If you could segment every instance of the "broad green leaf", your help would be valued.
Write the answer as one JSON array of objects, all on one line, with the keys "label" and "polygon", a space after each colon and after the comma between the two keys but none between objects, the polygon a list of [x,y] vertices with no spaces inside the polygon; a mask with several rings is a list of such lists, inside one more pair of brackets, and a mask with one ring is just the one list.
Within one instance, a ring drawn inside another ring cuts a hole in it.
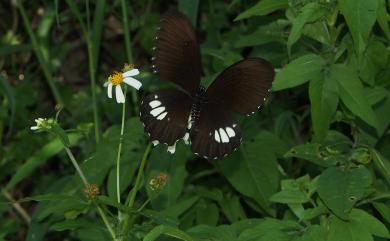
[{"label": "broad green leaf", "polygon": [[373,88],[365,88],[365,92],[368,102],[372,105],[376,104],[381,101],[385,98],[389,96],[390,96],[389,91],[382,87],[378,86],[377,86]]},{"label": "broad green leaf", "polygon": [[336,111],[338,104],[338,85],[336,81],[332,78],[328,78],[325,75],[325,78],[318,79],[314,79],[310,82],[309,87],[309,94],[311,106],[311,115],[314,134],[314,140],[321,142],[325,138],[333,117]]},{"label": "broad green leaf", "polygon": [[360,223],[362,227],[364,227],[373,235],[384,238],[390,238],[390,235],[388,230],[384,224],[382,223],[376,218],[370,214],[360,209],[354,209],[351,211],[350,218],[353,223],[354,221]]},{"label": "broad green leaf", "polygon": [[176,203],[170,207],[160,212],[162,214],[169,215],[173,217],[178,217],[193,206],[199,199],[199,197],[197,196],[193,196],[193,197],[183,200],[180,201]]},{"label": "broad green leaf", "polygon": [[199,3],[199,0],[178,0],[178,8],[190,21],[194,27],[195,29],[196,27]]},{"label": "broad green leaf", "polygon": [[266,15],[275,11],[283,8],[288,7],[288,0],[262,0],[257,3],[257,4],[243,12],[236,17],[234,21],[236,21],[240,20],[254,16],[261,16]]},{"label": "broad green leaf", "polygon": [[[269,198],[272,194],[276,193],[279,180],[279,174],[275,155],[277,154],[270,143],[274,143],[273,136],[265,132],[261,132],[254,139],[244,142],[239,151],[216,163],[217,166],[233,186],[241,193],[252,198],[267,212],[271,214],[273,212],[269,205],[270,205]],[[247,184],[251,182],[251,186]]]},{"label": "broad green leaf", "polygon": [[[22,166],[18,168],[17,172],[13,175],[11,179],[6,186],[5,189],[8,190],[14,187],[18,183],[33,172],[36,168],[42,165],[49,159],[63,150],[63,145],[60,140],[56,138],[48,143],[42,147],[42,149],[33,154]],[[70,141],[71,145],[76,144],[81,137],[79,134],[69,134],[68,137]]]},{"label": "broad green leaf", "polygon": [[376,0],[340,0],[338,1],[341,12],[344,16],[353,39],[356,52],[360,55],[364,51],[367,40],[370,32],[376,20],[377,15],[378,1]]},{"label": "broad green leaf", "polygon": [[309,144],[305,144],[297,146],[296,146],[289,150],[285,155],[285,157],[293,157],[302,159],[307,160],[311,162],[320,166],[327,167],[329,167],[335,164],[333,159],[329,159],[328,157],[328,153],[321,150],[321,145],[316,143],[310,144],[312,143],[307,143]]},{"label": "broad green leaf", "polygon": [[281,191],[271,196],[270,200],[274,202],[282,203],[287,204],[300,204],[305,203],[309,201],[309,197],[307,187],[310,181],[310,179],[306,176],[304,176],[308,178],[294,180],[296,179],[281,180]]},{"label": "broad green leaf", "polygon": [[294,241],[326,241],[327,230],[322,226],[314,224],[308,227],[303,234],[303,235],[295,239],[292,240]]},{"label": "broad green leaf", "polygon": [[[166,183],[161,190],[154,191],[149,188],[146,188],[148,195],[155,210],[163,210],[176,204],[177,199],[182,191],[184,183],[187,173],[185,166],[186,161],[191,155],[187,147],[183,143],[179,142],[176,146],[176,151],[174,155],[167,152],[167,145],[159,145],[153,149],[148,161],[149,163],[146,172],[147,173],[146,180],[151,180],[151,178],[160,173],[163,172],[167,174],[167,179]],[[144,183],[147,185],[149,183]]]},{"label": "broad green leaf", "polygon": [[200,202],[197,206],[196,211],[197,219],[196,217],[197,223],[198,224],[203,224],[211,226],[216,226],[218,222],[219,218],[219,209],[216,204],[212,203],[204,203]]},{"label": "broad green leaf", "polygon": [[246,215],[243,207],[238,196],[237,195],[233,195],[231,196],[226,197],[221,201],[219,203],[219,207],[220,205],[222,210],[221,210],[230,223],[232,223],[236,222],[240,220],[244,220],[246,219]]},{"label": "broad green leaf", "polygon": [[260,224],[241,233],[237,241],[267,241],[271,240],[286,241],[291,239],[287,233],[300,229],[299,224],[293,221],[289,221],[267,218],[260,223]]},{"label": "broad green leaf", "polygon": [[318,183],[318,192],[320,197],[331,211],[340,218],[346,220],[348,217],[350,211],[358,200],[362,198],[366,189],[371,183],[371,173],[363,166],[361,166],[356,168],[348,169],[341,167],[332,167],[325,170],[320,176]]},{"label": "broad green leaf", "polygon": [[186,233],[176,228],[162,225],[161,225],[154,228],[144,237],[143,241],[153,241],[157,239],[160,235],[166,235],[170,237],[173,237],[180,240],[189,241],[193,241],[194,239]]},{"label": "broad green leaf", "polygon": [[344,221],[334,216],[332,216],[331,222],[329,226],[329,228],[328,235],[326,240],[329,241],[373,241],[372,235],[370,233],[365,227],[361,226],[361,224],[354,221]]},{"label": "broad green leaf", "polygon": [[319,79],[322,75],[321,71],[325,65],[325,62],[323,58],[317,55],[313,54],[309,54],[300,57],[294,60],[282,68],[276,75],[273,85],[272,89],[275,91],[281,90],[294,87],[302,84],[312,79]]},{"label": "broad green leaf", "polygon": [[230,226],[226,226],[226,225],[215,227],[204,225],[199,225],[194,227],[193,227],[187,232],[197,241],[237,241],[237,235],[235,234],[235,230]]},{"label": "broad green leaf", "polygon": [[371,126],[377,129],[378,127],[378,123],[377,118],[365,95],[363,86],[356,73],[344,65],[339,64],[331,66],[330,70],[330,74],[329,78],[335,79],[338,83],[339,89],[339,97],[349,110]]},{"label": "broad green leaf", "polygon": [[55,223],[49,228],[55,231],[59,231],[72,230],[83,228],[95,228],[97,223],[81,219],[79,220],[67,220]]},{"label": "broad green leaf", "polygon": [[312,2],[307,4],[301,9],[301,11],[293,21],[292,24],[292,28],[290,34],[288,38],[287,44],[288,52],[291,53],[291,48],[295,42],[299,39],[302,33],[303,28],[306,23],[314,22],[325,14],[325,8],[320,4],[316,2]]}]

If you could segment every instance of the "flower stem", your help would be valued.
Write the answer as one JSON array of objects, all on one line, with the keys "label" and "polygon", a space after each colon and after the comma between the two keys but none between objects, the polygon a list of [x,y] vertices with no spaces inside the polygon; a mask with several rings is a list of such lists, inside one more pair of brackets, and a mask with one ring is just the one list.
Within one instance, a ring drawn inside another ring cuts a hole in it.
[{"label": "flower stem", "polygon": [[13,207],[20,215],[26,224],[29,225],[31,222],[31,218],[25,209],[11,196],[11,194],[4,189],[0,190],[5,197],[5,198],[11,202]]},{"label": "flower stem", "polygon": [[151,143],[149,143],[144,152],[143,157],[141,161],[140,167],[139,167],[135,183],[134,187],[132,191],[131,196],[129,200],[128,206],[131,208],[133,207],[137,192],[139,188],[140,183],[143,172],[146,162],[146,161],[151,149]]},{"label": "flower stem", "polygon": [[[131,46],[130,30],[128,20],[128,11],[127,6],[131,4],[126,4],[126,0],[121,0],[122,15],[123,21],[123,25],[125,42],[125,46],[128,64],[133,63],[132,49]],[[138,100],[136,90],[132,88],[131,90],[131,94],[133,105],[134,103],[135,112],[138,112],[136,102],[137,104]]]},{"label": "flower stem", "polygon": [[[87,179],[82,170],[78,164],[73,154],[69,148],[67,147],[65,147],[65,149],[71,161],[83,182],[86,188],[89,184],[89,183]],[[116,237],[115,233],[110,224],[106,215],[98,203],[94,202],[102,219],[105,225],[113,240],[116,241]]]}]

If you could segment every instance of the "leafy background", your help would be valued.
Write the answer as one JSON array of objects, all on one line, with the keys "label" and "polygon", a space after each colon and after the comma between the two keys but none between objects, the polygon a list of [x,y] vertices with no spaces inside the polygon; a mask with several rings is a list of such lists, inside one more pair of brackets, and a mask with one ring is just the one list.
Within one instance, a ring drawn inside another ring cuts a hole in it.
[{"label": "leafy background", "polygon": [[[277,72],[270,96],[261,112],[241,119],[244,141],[239,151],[222,160],[210,163],[195,156],[181,142],[175,155],[167,154],[165,145],[154,147],[150,155],[135,206],[139,207],[147,200],[151,200],[135,221],[128,240],[178,240],[249,241],[275,240],[279,241],[364,241],[389,239],[390,213],[390,138],[389,127],[390,115],[389,0],[242,0],[114,1],[25,1],[21,4],[13,1],[0,1],[0,144],[0,240],[110,240],[93,206],[83,195],[81,182],[67,158],[60,141],[52,135],[44,134],[35,135],[29,129],[35,118],[54,116],[57,103],[65,106],[59,117],[60,124],[67,130],[73,151],[90,181],[98,184],[102,195],[100,199],[109,213],[116,213],[115,159],[120,130],[121,107],[107,98],[102,84],[110,73],[130,60],[141,68],[142,94],[128,96],[121,173],[122,196],[126,198],[134,183],[136,170],[148,141],[137,116],[138,100],[146,93],[166,86],[150,70],[151,49],[161,14],[170,8],[177,8],[187,15],[196,28],[200,41],[205,85],[209,84],[217,74],[232,63],[249,56],[263,57],[272,63]],[[168,175],[167,183],[159,190],[150,189],[148,182],[160,172]],[[130,32],[131,42],[123,37],[126,31]],[[113,214],[109,220],[115,225],[118,221]]]}]

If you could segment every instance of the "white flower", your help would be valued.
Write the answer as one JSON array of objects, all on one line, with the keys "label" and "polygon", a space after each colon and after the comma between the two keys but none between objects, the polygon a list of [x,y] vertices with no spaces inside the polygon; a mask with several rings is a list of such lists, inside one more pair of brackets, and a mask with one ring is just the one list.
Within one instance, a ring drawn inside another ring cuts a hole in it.
[{"label": "white flower", "polygon": [[121,85],[123,82],[130,86],[131,86],[136,89],[139,90],[143,83],[132,77],[137,75],[140,73],[138,69],[134,68],[130,68],[130,69],[124,72],[115,72],[111,75],[109,76],[108,81],[103,85],[108,88],[107,89],[107,94],[109,98],[112,98],[112,89],[114,85],[115,87],[115,91],[116,99],[117,103],[125,103],[125,98]]},{"label": "white flower", "polygon": [[38,130],[42,128],[43,128],[44,124],[44,123],[46,120],[46,118],[37,118],[39,119],[35,119],[36,125],[37,126],[31,126],[30,129],[33,130]]}]

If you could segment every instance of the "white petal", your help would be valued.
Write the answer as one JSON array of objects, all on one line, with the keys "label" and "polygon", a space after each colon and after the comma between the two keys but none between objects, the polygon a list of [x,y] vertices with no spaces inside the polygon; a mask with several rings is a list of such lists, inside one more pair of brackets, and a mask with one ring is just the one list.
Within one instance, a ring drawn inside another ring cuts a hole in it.
[{"label": "white petal", "polygon": [[133,69],[128,71],[124,73],[123,72],[123,76],[124,78],[134,76],[139,74],[140,73],[138,69]]},{"label": "white petal", "polygon": [[106,87],[112,82],[108,81],[104,83],[103,86]]},{"label": "white petal", "polygon": [[168,146],[168,147],[167,151],[171,153],[172,154],[174,154],[175,153],[176,143],[171,146]]},{"label": "white petal", "polygon": [[143,84],[139,81],[131,77],[127,77],[123,79],[124,82],[129,85],[138,90],[139,90],[142,85]]},{"label": "white petal", "polygon": [[120,85],[117,85],[115,88],[116,93],[116,97],[117,103],[125,103],[125,99],[122,89]]},{"label": "white petal", "polygon": [[33,126],[29,128],[32,130],[38,130],[40,128],[37,126]]},{"label": "white petal", "polygon": [[107,93],[109,98],[112,98],[112,87],[113,87],[112,83],[109,83],[107,89]]}]

